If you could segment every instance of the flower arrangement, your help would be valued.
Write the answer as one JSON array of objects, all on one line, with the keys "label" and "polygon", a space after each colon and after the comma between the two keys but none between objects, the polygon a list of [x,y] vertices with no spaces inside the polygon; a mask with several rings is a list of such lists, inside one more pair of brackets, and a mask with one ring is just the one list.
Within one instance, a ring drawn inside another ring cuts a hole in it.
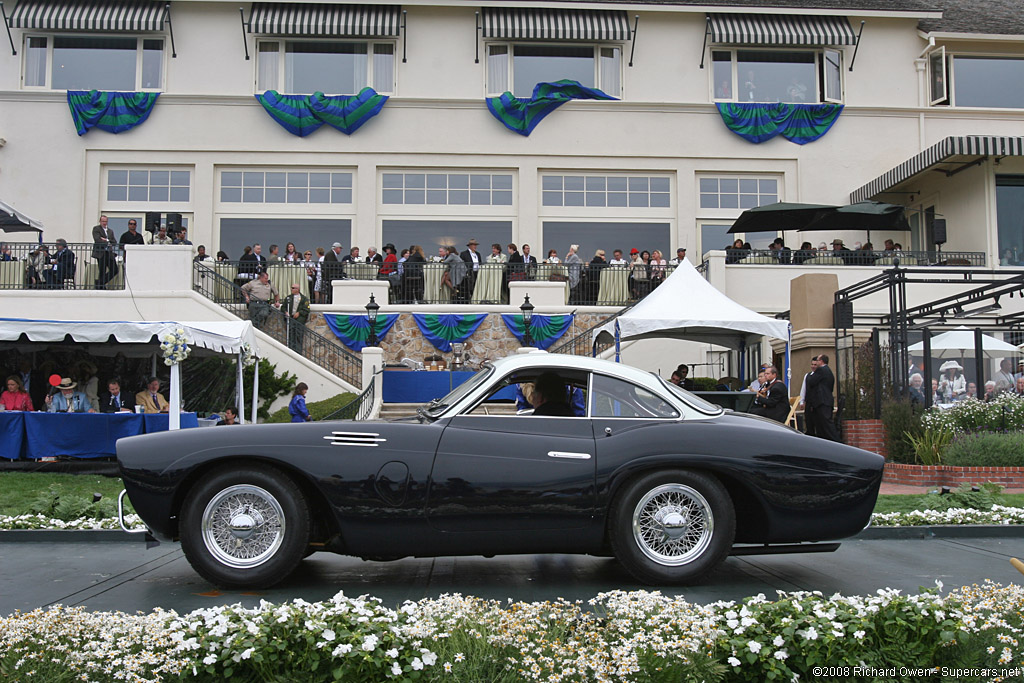
[{"label": "flower arrangement", "polygon": [[256,355],[251,346],[247,343],[243,343],[241,352],[242,356],[242,361],[243,367],[251,367],[256,363],[257,359]]},{"label": "flower arrangement", "polygon": [[985,402],[975,399],[966,399],[956,402],[946,409],[933,408],[922,415],[921,422],[925,429],[931,431],[944,431],[957,434],[981,431],[1009,431],[1024,430],[1024,397],[1004,392],[991,401]]},{"label": "flower arrangement", "polygon": [[[971,681],[1020,680],[1024,618],[1024,588],[987,582],[941,594],[941,584],[912,596],[887,588],[867,596],[825,596],[819,592],[779,593],[774,601],[761,594],[748,599],[699,605],[645,590],[604,592],[589,601],[501,602],[453,594],[406,603],[394,611],[372,597],[349,598],[340,592],[327,602],[260,603],[252,609],[238,605],[197,610],[185,615],[158,610],[149,614],[97,613],[59,606],[0,617],[0,676],[7,680],[99,681],[228,680],[378,681],[387,680],[605,682],[820,680],[840,675],[849,679],[958,680],[957,672],[975,668]],[[866,669],[919,666],[922,673],[872,674]]]},{"label": "flower arrangement", "polygon": [[163,356],[165,365],[170,366],[178,364],[185,360],[190,353],[190,349],[184,329],[179,327],[172,332],[164,334],[161,338],[161,349]]}]

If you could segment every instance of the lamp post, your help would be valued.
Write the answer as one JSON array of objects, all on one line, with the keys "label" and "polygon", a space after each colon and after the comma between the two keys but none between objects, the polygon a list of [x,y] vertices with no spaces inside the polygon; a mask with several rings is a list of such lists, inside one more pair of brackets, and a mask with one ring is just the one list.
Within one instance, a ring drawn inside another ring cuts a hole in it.
[{"label": "lamp post", "polygon": [[378,346],[378,341],[375,329],[375,323],[380,306],[375,301],[374,295],[371,294],[369,302],[365,307],[370,327],[370,331],[368,343],[369,346]]},{"label": "lamp post", "polygon": [[531,334],[530,329],[534,307],[530,302],[529,295],[526,295],[523,304],[519,307],[522,313],[524,326],[525,343],[524,346],[529,347],[532,345]]}]

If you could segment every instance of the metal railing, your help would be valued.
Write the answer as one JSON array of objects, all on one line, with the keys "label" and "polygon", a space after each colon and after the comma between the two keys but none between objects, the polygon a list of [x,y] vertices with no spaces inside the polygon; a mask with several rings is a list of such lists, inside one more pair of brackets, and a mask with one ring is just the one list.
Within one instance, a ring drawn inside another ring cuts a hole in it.
[{"label": "metal railing", "polygon": [[360,386],[362,367],[361,359],[336,342],[298,323],[281,311],[267,304],[247,304],[239,286],[202,262],[195,262],[193,270],[193,289],[242,319],[251,320],[257,328],[312,362],[355,386]]},{"label": "metal railing", "polygon": [[338,420],[351,420],[364,421],[369,419],[372,415],[375,396],[375,390],[377,378],[374,377],[367,388],[354,399],[336,411],[324,417],[321,421]]},{"label": "metal railing", "polygon": [[580,355],[585,356],[598,355],[613,346],[615,342],[593,342],[593,332],[599,327],[611,322],[631,309],[637,303],[634,302],[611,316],[597,323],[586,330],[575,335],[561,344],[550,349],[548,353],[559,353],[571,355]]},{"label": "metal railing", "polygon": [[106,289],[117,290],[124,289],[124,255],[118,244],[108,248],[88,243],[69,244],[62,250],[55,245],[20,243],[4,244],[0,254],[0,289],[82,289],[87,290]]},{"label": "metal railing", "polygon": [[896,264],[897,259],[901,267],[934,266],[956,266],[985,267],[986,257],[985,252],[947,251],[881,251],[847,250],[836,251],[796,250],[787,251],[734,249],[730,248],[726,250],[726,265],[806,265],[841,266],[846,265],[890,267]]}]

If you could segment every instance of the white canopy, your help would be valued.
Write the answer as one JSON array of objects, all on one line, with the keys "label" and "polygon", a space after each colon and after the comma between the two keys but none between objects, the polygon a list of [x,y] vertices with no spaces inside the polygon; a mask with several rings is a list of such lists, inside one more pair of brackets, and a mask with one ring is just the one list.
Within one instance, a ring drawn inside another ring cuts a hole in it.
[{"label": "white canopy", "polygon": [[112,336],[120,343],[146,344],[150,342],[155,334],[158,338],[166,333],[182,329],[190,345],[221,353],[238,354],[247,343],[255,354],[259,351],[251,321],[217,321],[185,322],[163,321],[156,322],[136,321],[73,321],[0,318],[0,341],[17,341],[23,333],[32,342],[61,342],[69,335],[75,342],[90,343],[105,343]]},{"label": "white canopy", "polygon": [[762,335],[789,341],[790,325],[789,321],[773,319],[750,310],[730,299],[714,288],[689,262],[683,261],[663,283],[630,310],[598,328],[594,333],[594,341],[614,339],[616,322],[619,327],[621,341],[651,338],[670,338],[711,343],[733,349],[739,348],[743,342],[749,345],[760,341]]},{"label": "white canopy", "polygon": [[[955,329],[932,337],[930,344],[932,358],[953,358],[974,357],[975,351],[975,331],[965,326],[960,326]],[[982,334],[982,353],[984,357],[992,358],[1001,357],[1011,357],[1019,354],[1019,348],[989,335]],[[924,352],[924,341],[908,346],[909,353],[920,355]]]}]

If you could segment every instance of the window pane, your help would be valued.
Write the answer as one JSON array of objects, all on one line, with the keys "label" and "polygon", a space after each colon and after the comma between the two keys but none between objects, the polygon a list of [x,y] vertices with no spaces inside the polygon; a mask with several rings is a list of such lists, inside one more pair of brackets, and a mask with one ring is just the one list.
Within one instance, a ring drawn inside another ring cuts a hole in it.
[{"label": "window pane", "polygon": [[47,56],[47,37],[30,37],[27,42],[25,61],[25,86],[46,86]]},{"label": "window pane", "polygon": [[445,205],[447,202],[447,190],[427,190],[427,204],[438,205]]},{"label": "window pane", "polygon": [[564,205],[578,207],[584,205],[584,192],[570,192],[566,191],[564,195]]},{"label": "window pane", "polygon": [[267,172],[265,175],[265,185],[268,187],[282,188],[286,186],[286,173],[282,172]]},{"label": "window pane", "polygon": [[584,176],[564,176],[564,186],[566,190],[584,190],[585,185]]},{"label": "window pane", "polygon": [[330,203],[330,190],[325,188],[311,188],[309,191],[309,203]]},{"label": "window pane", "polygon": [[606,200],[606,195],[602,192],[588,192],[586,195],[586,205],[589,207],[601,207],[605,206]]},{"label": "window pane", "polygon": [[719,208],[718,194],[700,194],[700,208]]},{"label": "window pane", "polygon": [[136,67],[138,46],[137,38],[72,36],[54,36],[52,75],[50,87],[55,90],[86,89],[129,91],[136,90]]},{"label": "window pane", "polygon": [[640,193],[635,193],[631,192],[629,195],[629,207],[649,207],[649,195]]},{"label": "window pane", "polygon": [[450,174],[448,177],[448,187],[451,189],[469,189],[469,176],[466,174]]},{"label": "window pane", "polygon": [[996,176],[997,223],[1000,265],[1018,266],[1024,261],[1024,176]]},{"label": "window pane", "polygon": [[144,202],[148,200],[148,187],[144,186],[130,186],[128,196],[129,201],[135,201]]},{"label": "window pane", "polygon": [[174,186],[190,186],[190,171],[171,171],[170,184]]},{"label": "window pane", "polygon": [[490,190],[470,190],[470,205],[486,205],[490,204]]},{"label": "window pane", "polygon": [[760,193],[765,194],[769,193],[773,194],[777,194],[777,180],[773,179],[760,179],[758,185]]},{"label": "window pane", "polygon": [[286,203],[286,190],[282,187],[269,187],[265,190],[264,201],[266,203]]},{"label": "window pane", "polygon": [[394,46],[390,44],[380,43],[376,43],[373,47],[373,82],[372,86],[378,93],[391,93],[394,88]]},{"label": "window pane", "polygon": [[825,92],[824,99],[837,101],[842,99],[841,76],[841,53],[835,50],[825,50],[822,55],[824,62],[824,74]]},{"label": "window pane", "polygon": [[424,204],[425,200],[425,194],[423,190],[407,190],[405,193],[405,204],[417,205]]},{"label": "window pane", "polygon": [[627,194],[624,192],[609,192],[607,196],[607,205],[610,207],[623,207],[627,206]]},{"label": "window pane", "polygon": [[562,190],[562,176],[544,176],[542,179],[542,190]]},{"label": "window pane", "polygon": [[562,206],[562,193],[557,191],[546,191],[542,193],[543,206]]},{"label": "window pane", "polygon": [[593,176],[585,178],[585,186],[587,191],[599,191],[603,192],[606,188],[606,178],[598,176]]},{"label": "window pane", "polygon": [[109,201],[127,201],[127,186],[121,186],[108,186],[107,197]]},{"label": "window pane", "polygon": [[243,201],[247,203],[263,203],[264,199],[264,191],[262,187],[256,188],[248,188],[248,187],[243,190]]},{"label": "window pane", "polygon": [[609,191],[623,191],[627,189],[627,178],[619,176],[614,176],[607,179],[607,186]]},{"label": "window pane", "polygon": [[600,71],[600,89],[607,94],[614,97],[621,97],[621,81],[620,48],[601,48]]},{"label": "window pane", "polygon": [[148,184],[149,172],[142,170],[133,170],[129,171],[128,182],[131,185],[144,185]]},{"label": "window pane", "polygon": [[508,47],[504,45],[490,45],[487,60],[487,89],[490,94],[502,94],[509,90],[508,81],[508,66],[509,62],[508,51]]},{"label": "window pane", "polygon": [[165,186],[169,185],[169,171],[157,171],[155,170],[150,172],[150,176],[149,181],[151,185],[160,185]]},{"label": "window pane", "polygon": [[642,191],[646,192],[649,187],[649,181],[647,177],[631,177],[628,179],[629,183],[629,190],[632,192]]},{"label": "window pane", "polygon": [[470,189],[490,189],[491,185],[491,179],[489,175],[472,175],[470,178]]},{"label": "window pane", "polygon": [[144,89],[160,89],[162,80],[163,46],[163,41],[155,39],[145,39],[143,43],[142,78],[141,87]]},{"label": "window pane", "polygon": [[720,208],[726,209],[729,208],[738,208],[738,196],[734,194],[725,194],[720,196]]},{"label": "window pane", "polygon": [[350,204],[352,201],[352,189],[335,189],[331,191],[331,202],[337,204]]},{"label": "window pane", "polygon": [[405,188],[425,188],[425,174],[405,174]]},{"label": "window pane", "polygon": [[[1018,87],[1024,80],[1024,59],[972,57],[956,56],[953,60],[953,74],[954,102],[956,106],[992,107],[997,108],[1024,108],[1024,89]],[[1018,86],[1010,86],[1016,82]]]},{"label": "window pane", "polygon": [[650,203],[651,207],[664,208],[670,207],[670,194],[666,193],[652,193],[650,196]]},{"label": "window pane", "polygon": [[221,192],[221,201],[231,203],[241,202],[241,189],[234,187],[222,187]]},{"label": "window pane", "polygon": [[330,187],[330,173],[309,173],[309,187]]},{"label": "window pane", "polygon": [[670,182],[669,178],[654,177],[650,179],[650,188],[652,192],[670,192]]},{"label": "window pane", "polygon": [[741,194],[740,197],[740,208],[746,209],[751,208],[758,206],[758,195]]},{"label": "window pane", "polygon": [[331,179],[332,187],[337,188],[352,188],[352,173],[331,173]]},{"label": "window pane", "polygon": [[510,206],[512,203],[512,192],[505,190],[497,190],[492,192],[492,204],[499,206]]},{"label": "window pane", "polygon": [[714,95],[715,99],[728,100],[734,99],[733,94],[732,61],[732,54],[729,52],[713,52],[713,77]]},{"label": "window pane", "polygon": [[293,188],[295,187],[287,189],[287,203],[308,203],[308,190],[304,188]]},{"label": "window pane", "polygon": [[128,171],[124,170],[110,170],[108,173],[108,184],[113,185],[127,185],[128,181]]},{"label": "window pane", "polygon": [[403,174],[384,173],[382,179],[382,184],[383,188],[403,188]]},{"label": "window pane", "polygon": [[758,179],[739,179],[739,191],[745,193],[758,193]]},{"label": "window pane", "polygon": [[491,177],[492,189],[511,190],[512,188],[512,176],[508,175],[496,174]]},{"label": "window pane", "polygon": [[149,196],[149,201],[154,202],[165,202],[169,200],[169,188],[165,186],[162,187],[158,186],[150,187]]},{"label": "window pane", "polygon": [[403,204],[403,192],[399,189],[385,189],[382,193],[382,202],[385,204]]},{"label": "window pane", "polygon": [[444,174],[429,174],[427,177],[427,187],[431,189],[447,189],[447,176]]},{"label": "window pane", "polygon": [[513,70],[513,93],[518,97],[527,97],[531,95],[535,85],[541,82],[549,82],[565,79],[575,80],[588,87],[595,87],[594,48],[590,47],[535,45],[516,45],[514,49]]},{"label": "window pane", "polygon": [[719,180],[720,192],[724,194],[730,193],[734,194],[738,192],[738,179],[732,178],[723,178]]},{"label": "window pane", "polygon": [[308,187],[308,173],[289,172],[287,175],[287,184],[289,188],[304,188]]},{"label": "window pane", "polygon": [[256,87],[257,91],[278,90],[278,83],[280,66],[279,43],[275,41],[271,42],[263,41],[258,44],[257,65],[257,82]]},{"label": "window pane", "polygon": [[172,186],[170,189],[170,202],[189,202],[190,189],[187,187],[178,187]]},{"label": "window pane", "polygon": [[718,193],[718,178],[701,178],[699,182],[699,188],[701,193]]},{"label": "window pane", "polygon": [[602,418],[678,418],[678,413],[670,404],[646,389],[625,381],[603,375],[595,374],[593,377],[591,401],[591,416]]},{"label": "window pane", "polygon": [[448,201],[450,205],[468,205],[469,201],[469,190],[449,190],[448,195]]},{"label": "window pane", "polygon": [[312,42],[286,42],[285,47],[285,89],[290,94],[309,94],[320,91],[330,94],[354,94],[367,85],[367,45],[363,43],[349,43],[337,41],[316,41]]},{"label": "window pane", "polygon": [[246,187],[262,187],[264,184],[264,174],[261,172],[245,172],[243,175],[243,185]]},{"label": "window pane", "polygon": [[775,102],[817,102],[815,52],[747,51],[737,51],[737,57],[739,78],[741,83],[738,101]]}]

